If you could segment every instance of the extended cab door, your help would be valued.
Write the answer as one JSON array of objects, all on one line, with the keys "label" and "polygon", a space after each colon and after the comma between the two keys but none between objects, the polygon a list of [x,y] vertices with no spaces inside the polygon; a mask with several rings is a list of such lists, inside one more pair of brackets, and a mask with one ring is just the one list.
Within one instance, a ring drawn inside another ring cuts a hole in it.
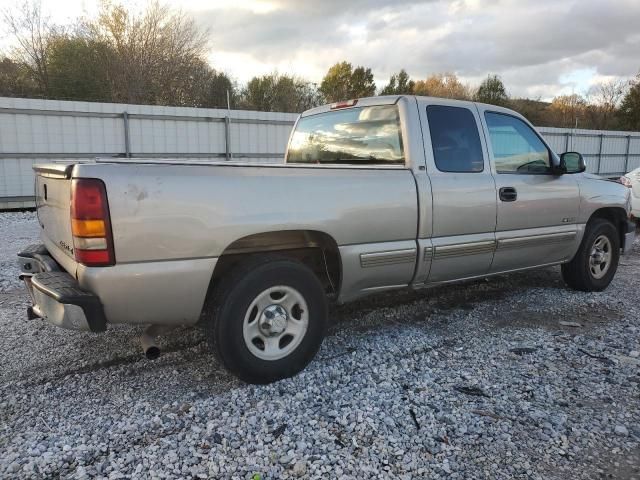
[{"label": "extended cab door", "polygon": [[427,170],[431,184],[433,201],[432,214],[432,236],[431,267],[427,282],[434,283],[483,275],[489,271],[495,247],[496,205],[496,190],[481,130],[481,125],[477,110],[473,103],[430,99],[419,101],[420,115],[422,126]]},{"label": "extended cab door", "polygon": [[568,259],[574,254],[577,232],[577,220],[579,208],[579,187],[573,175],[559,175],[551,173],[552,151],[530,124],[512,112],[488,106],[477,105],[487,138],[492,170],[498,192],[496,237],[497,246],[490,272],[498,272],[560,262]]}]

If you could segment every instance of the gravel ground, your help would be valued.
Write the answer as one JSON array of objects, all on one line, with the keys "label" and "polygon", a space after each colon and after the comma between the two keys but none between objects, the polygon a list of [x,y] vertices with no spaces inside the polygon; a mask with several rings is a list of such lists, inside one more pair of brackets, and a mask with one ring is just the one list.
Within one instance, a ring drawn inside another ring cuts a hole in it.
[{"label": "gravel ground", "polygon": [[16,261],[16,254],[23,247],[31,243],[36,242],[39,230],[38,224],[34,213],[30,212],[0,213],[0,293],[14,290],[21,287],[22,283],[18,278],[20,270]]},{"label": "gravel ground", "polygon": [[224,372],[207,351],[201,331],[187,328],[163,340],[164,353],[156,362],[143,359],[136,337],[141,330],[122,326],[99,335],[58,330],[40,321],[26,321],[27,294],[14,283],[13,254],[37,232],[34,214],[0,214],[0,469],[0,477],[209,478],[505,478],[557,479],[640,478],[640,244],[623,260],[615,280],[606,292],[594,294],[573,292],[563,287],[557,267],[420,292],[385,295],[332,310],[333,327],[317,359],[299,376],[267,386],[246,386]]}]

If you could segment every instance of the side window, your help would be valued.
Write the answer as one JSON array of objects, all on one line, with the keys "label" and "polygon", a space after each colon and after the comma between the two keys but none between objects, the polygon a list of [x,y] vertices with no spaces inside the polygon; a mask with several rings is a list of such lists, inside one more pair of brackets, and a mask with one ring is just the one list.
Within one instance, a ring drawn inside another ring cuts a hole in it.
[{"label": "side window", "polygon": [[535,132],[523,121],[513,116],[485,111],[485,117],[489,131],[495,165],[497,173],[540,174],[550,173],[550,152]]},{"label": "side window", "polygon": [[482,172],[484,165],[482,149],[477,125],[474,116],[470,110],[466,108],[435,105],[431,105],[426,108],[434,157],[437,169],[443,172]]}]

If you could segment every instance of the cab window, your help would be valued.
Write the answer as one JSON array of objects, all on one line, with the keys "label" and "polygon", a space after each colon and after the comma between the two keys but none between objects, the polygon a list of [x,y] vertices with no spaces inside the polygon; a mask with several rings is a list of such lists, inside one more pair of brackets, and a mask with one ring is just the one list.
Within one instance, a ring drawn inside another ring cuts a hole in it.
[{"label": "cab window", "polygon": [[362,107],[339,110],[304,117],[299,120],[290,142],[287,155],[287,163],[300,163],[350,165],[404,165],[404,157],[398,108],[395,104],[379,106]]},{"label": "cab window", "polygon": [[509,115],[492,112],[485,112],[485,119],[488,127],[495,165],[497,173],[510,174],[546,174],[551,172],[550,153],[546,146],[532,128],[520,119]]},{"label": "cab window", "polygon": [[474,116],[470,110],[466,108],[435,105],[429,105],[427,109],[427,115],[435,164],[438,169],[443,172],[483,172],[484,162],[482,150],[477,124]]}]

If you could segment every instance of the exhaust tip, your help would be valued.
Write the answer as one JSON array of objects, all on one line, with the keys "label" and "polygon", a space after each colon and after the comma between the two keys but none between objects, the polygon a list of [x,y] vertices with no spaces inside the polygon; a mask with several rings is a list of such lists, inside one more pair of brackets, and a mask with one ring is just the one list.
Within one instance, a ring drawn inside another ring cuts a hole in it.
[{"label": "exhaust tip", "polygon": [[159,325],[150,325],[140,337],[140,341],[145,357],[150,360],[157,359],[160,355],[160,349],[156,342],[156,337],[176,327]]},{"label": "exhaust tip", "polygon": [[160,351],[159,347],[155,346],[151,346],[145,350],[145,355],[147,359],[152,360],[157,359],[160,355]]}]

